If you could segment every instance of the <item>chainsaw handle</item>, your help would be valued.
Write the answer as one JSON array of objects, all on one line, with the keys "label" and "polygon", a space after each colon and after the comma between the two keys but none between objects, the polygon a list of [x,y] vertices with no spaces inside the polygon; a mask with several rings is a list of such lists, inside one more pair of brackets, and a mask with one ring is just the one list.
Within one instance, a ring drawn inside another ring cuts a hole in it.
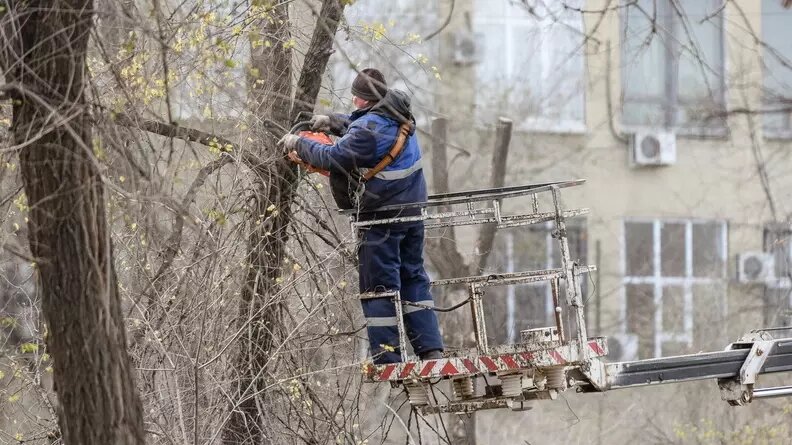
[{"label": "chainsaw handle", "polygon": [[312,126],[312,125],[311,121],[299,121],[290,129],[289,133],[293,134],[297,134],[302,131],[310,131]]}]

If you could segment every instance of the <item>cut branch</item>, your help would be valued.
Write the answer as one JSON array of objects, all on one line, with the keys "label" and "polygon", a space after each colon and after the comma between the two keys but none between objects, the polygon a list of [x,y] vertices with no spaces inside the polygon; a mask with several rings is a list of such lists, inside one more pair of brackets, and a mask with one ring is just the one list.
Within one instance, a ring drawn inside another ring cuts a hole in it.
[{"label": "cut branch", "polygon": [[[447,277],[464,276],[469,274],[469,268],[456,247],[456,240],[454,227],[449,227],[442,231],[438,238],[427,238],[427,253],[433,265],[438,271],[440,276]],[[432,121],[432,151],[431,160],[434,192],[440,193],[448,191],[449,187],[447,156],[447,120],[443,118],[437,118]],[[444,206],[438,210],[442,212],[448,211],[448,207]]]},{"label": "cut branch", "polygon": [[[506,170],[509,147],[512,130],[512,120],[501,117],[497,122],[495,144],[492,161],[492,166],[491,187],[496,188],[504,187],[505,182]],[[478,246],[480,254],[478,267],[480,271],[485,269],[489,255],[494,243],[495,234],[497,227],[494,223],[482,226],[479,238]]]}]

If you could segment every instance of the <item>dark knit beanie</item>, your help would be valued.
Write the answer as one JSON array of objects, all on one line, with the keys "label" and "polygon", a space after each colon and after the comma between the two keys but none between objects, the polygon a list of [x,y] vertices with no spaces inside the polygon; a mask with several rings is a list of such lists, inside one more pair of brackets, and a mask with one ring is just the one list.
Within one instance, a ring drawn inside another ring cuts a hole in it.
[{"label": "dark knit beanie", "polygon": [[352,94],[364,100],[377,102],[387,93],[388,89],[384,76],[379,70],[372,68],[366,68],[359,73],[353,82],[351,89]]}]

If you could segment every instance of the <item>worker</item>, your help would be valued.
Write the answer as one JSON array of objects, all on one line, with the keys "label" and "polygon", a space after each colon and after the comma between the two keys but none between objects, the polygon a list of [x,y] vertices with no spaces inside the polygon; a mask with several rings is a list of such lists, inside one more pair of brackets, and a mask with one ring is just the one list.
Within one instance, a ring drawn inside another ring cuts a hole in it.
[{"label": "worker", "polygon": [[[426,184],[421,165],[421,156],[408,94],[398,90],[388,89],[384,76],[379,70],[368,68],[361,71],[352,83],[353,103],[356,109],[349,115],[316,115],[312,118],[313,130],[329,132],[339,137],[332,146],[290,134],[285,135],[280,142],[289,152],[290,158],[330,172],[331,191],[338,206],[343,209],[357,209],[357,221],[419,215],[420,208],[384,211],[370,211],[384,206],[425,202],[427,198]],[[429,308],[434,306],[428,277],[423,264],[424,221],[372,225],[360,230],[358,252],[360,293],[399,291],[402,300],[420,304],[424,307],[407,305],[403,307],[406,334],[416,354],[423,360],[442,358],[443,344],[435,312]],[[373,298],[361,300],[367,328],[373,362],[377,364],[400,362],[400,356],[395,307],[391,298]],[[402,124],[408,132],[401,152],[383,169],[366,181],[365,175],[386,157],[396,143]]]}]

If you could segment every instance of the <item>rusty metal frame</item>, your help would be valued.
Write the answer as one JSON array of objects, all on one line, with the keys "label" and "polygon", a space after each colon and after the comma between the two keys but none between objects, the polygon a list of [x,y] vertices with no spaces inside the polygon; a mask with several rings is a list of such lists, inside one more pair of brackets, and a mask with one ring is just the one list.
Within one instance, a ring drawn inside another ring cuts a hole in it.
[{"label": "rusty metal frame", "polygon": [[484,309],[482,295],[483,297],[483,292],[480,288],[482,284],[476,283],[471,283],[468,288],[473,317],[474,332],[476,341],[476,344],[479,354],[487,354],[489,350],[487,335]]},{"label": "rusty metal frame", "polygon": [[[565,271],[559,268],[518,272],[511,272],[454,278],[435,280],[431,282],[431,286],[443,286],[474,283],[482,287],[520,284],[525,284],[540,281],[549,281],[558,279],[564,277]],[[597,266],[590,265],[588,266],[575,266],[575,272],[578,274],[583,274],[595,271]]]},{"label": "rusty metal frame", "polygon": [[584,184],[585,180],[580,179],[576,180],[563,181],[539,184],[535,184],[487,189],[474,190],[444,194],[430,195],[426,202],[392,205],[370,210],[346,209],[339,210],[340,214],[353,217],[367,213],[393,210],[397,211],[420,208],[442,207],[459,204],[506,199],[550,191],[552,187],[563,188],[578,186]]},{"label": "rusty metal frame", "polygon": [[[583,184],[584,180],[568,181],[435,195],[424,203],[390,206],[384,207],[376,210],[402,210],[420,208],[420,215],[357,221],[353,211],[341,212],[352,216],[351,226],[355,234],[367,227],[386,224],[434,220],[438,220],[425,228],[494,223],[498,228],[515,227],[551,221],[555,221],[559,250],[562,254],[562,268],[454,278],[432,281],[431,286],[467,285],[470,304],[477,350],[478,354],[487,354],[489,350],[483,300],[485,287],[501,286],[550,281],[554,291],[554,306],[556,326],[562,338],[566,338],[561,307],[558,296],[560,279],[567,281],[567,302],[576,312],[578,346],[582,347],[585,341],[585,322],[582,318],[582,300],[580,294],[579,275],[595,270],[594,266],[579,266],[571,262],[566,234],[565,219],[588,213],[588,209],[564,210],[559,189]],[[402,361],[406,361],[407,338],[403,318],[403,303],[398,292],[361,295],[362,298],[393,297],[396,310],[399,345]],[[532,199],[532,214],[503,215],[501,203],[503,199],[530,195]],[[538,195],[542,192],[551,192],[555,208],[550,212],[539,212]],[[447,207],[454,204],[465,204],[465,210],[430,213],[426,210],[431,207]],[[492,207],[476,208],[474,203],[490,203]]]},{"label": "rusty metal frame", "polygon": [[[578,369],[586,382],[599,389],[605,386],[604,368],[600,358],[607,354],[607,344],[604,338],[587,339],[580,283],[580,276],[594,271],[596,267],[575,265],[570,256],[565,219],[589,213],[587,209],[565,210],[559,189],[582,184],[583,180],[442,195],[436,199],[414,205],[385,207],[377,210],[401,210],[420,208],[420,215],[350,222],[354,231],[377,225],[418,221],[434,221],[424,226],[429,228],[479,224],[496,224],[497,228],[517,227],[552,221],[556,224],[553,236],[558,243],[561,260],[561,268],[440,279],[432,282],[431,286],[466,285],[469,298],[455,307],[470,304],[476,349],[459,352],[454,356],[436,360],[408,360],[406,353],[407,346],[401,297],[397,292],[392,296],[396,309],[399,343],[402,361],[394,364],[368,365],[365,372],[366,381],[400,383],[409,382],[430,384],[437,379],[467,379],[487,375],[508,376],[521,375],[525,379],[553,377],[556,387],[545,389],[545,382],[506,397],[494,395],[431,404],[421,408],[428,412],[464,412],[503,407],[526,409],[523,402],[533,399],[556,398],[558,391],[569,387],[566,369]],[[534,283],[548,280],[551,286],[557,335],[538,341],[521,337],[521,341],[512,345],[489,345],[484,310],[484,291],[486,287]],[[532,198],[531,213],[503,215],[502,199],[528,195]],[[562,278],[566,283],[566,303],[574,313],[577,336],[569,340],[564,326],[560,292]],[[538,198],[540,191],[552,194],[553,209],[549,212],[540,212]],[[447,210],[431,213],[426,209],[433,207],[447,209],[456,204],[463,204],[466,208],[453,211]],[[490,206],[478,209],[476,203]]]},{"label": "rusty metal frame", "polygon": [[[364,379],[369,382],[431,386],[440,379],[455,380],[497,376],[503,384],[500,391],[488,391],[482,396],[468,395],[443,403],[436,401],[426,405],[426,396],[410,401],[424,413],[468,413],[484,409],[507,408],[514,410],[530,409],[526,402],[533,400],[554,399],[564,389],[574,387],[583,392],[599,392],[614,389],[717,378],[723,398],[733,405],[742,405],[758,398],[792,396],[792,386],[769,388],[754,388],[759,374],[792,371],[792,338],[772,339],[767,329],[750,333],[722,351],[609,364],[602,360],[608,353],[606,339],[602,337],[588,338],[580,276],[595,270],[594,266],[580,266],[571,259],[565,219],[584,213],[585,209],[566,211],[559,190],[582,182],[572,181],[489,191],[445,194],[441,201],[421,206],[421,216],[385,219],[351,224],[354,230],[370,225],[410,221],[438,219],[431,227],[486,223],[495,223],[500,228],[550,221],[556,222],[553,237],[558,243],[561,260],[561,268],[532,271],[503,273],[443,279],[432,282],[431,286],[466,285],[469,297],[454,308],[469,304],[474,328],[476,348],[458,352],[454,355],[435,360],[408,360],[406,330],[403,317],[403,302],[398,291],[363,294],[360,298],[393,298],[396,311],[401,363],[364,366]],[[520,342],[510,345],[488,345],[483,301],[486,287],[530,283],[549,280],[558,337],[549,327],[524,331]],[[533,214],[503,215],[500,199],[532,194]],[[574,338],[567,338],[564,323],[560,279],[565,281],[565,298],[577,329]],[[425,209],[439,203],[467,204],[465,211],[430,214]],[[552,194],[553,212],[540,214],[536,194],[546,190]],[[492,201],[492,207],[475,209],[474,202]],[[506,392],[506,378],[517,377],[519,386],[515,391],[514,380],[509,380],[510,390]]]},{"label": "rusty metal frame", "polygon": [[554,234],[558,241],[561,259],[561,264],[562,268],[565,272],[567,304],[572,307],[577,326],[577,340],[579,345],[583,345],[587,338],[587,334],[583,301],[579,278],[575,264],[571,261],[566,229],[566,225],[563,208],[564,207],[559,188],[552,185],[551,190],[556,216],[556,228]]},{"label": "rusty metal frame", "polygon": [[[480,224],[497,224],[498,228],[517,227],[555,220],[556,212],[539,212],[537,194],[540,193],[583,184],[584,180],[559,182],[481,190],[430,196],[426,202],[386,206],[370,211],[360,211],[356,209],[341,210],[341,213],[350,217],[353,233],[362,228],[378,225],[422,221],[436,221],[425,226],[427,229]],[[502,211],[501,200],[528,195],[533,196],[533,212],[505,216]],[[420,214],[411,216],[402,216],[365,220],[358,220],[359,216],[375,211],[379,212],[388,211],[397,212],[420,209]],[[589,209],[574,209],[563,212],[566,218],[587,214]],[[429,212],[428,209],[437,207],[448,209],[457,204],[465,204],[464,210]],[[482,208],[476,208],[475,204],[485,204],[490,206]],[[479,217],[483,215],[493,215],[488,217]]]},{"label": "rusty metal frame", "polygon": [[401,299],[400,292],[397,291],[394,299],[396,322],[397,320],[397,328],[399,340],[399,350],[401,361],[403,362],[407,360],[407,340],[405,324],[403,314],[404,316],[404,310]]},{"label": "rusty metal frame", "polygon": [[[536,224],[555,220],[556,216],[555,212],[542,212],[512,215],[504,215],[497,200],[492,200],[493,207],[479,208],[473,208],[469,202],[466,210],[452,211],[433,213],[429,213],[423,208],[420,215],[395,217],[351,222],[351,228],[356,229],[378,225],[435,220],[440,221],[424,225],[426,229],[483,224],[497,224],[497,228],[510,228]],[[583,208],[564,211],[564,217],[569,218],[588,214],[591,210]],[[493,217],[476,217],[480,215],[489,215]]]},{"label": "rusty metal frame", "polygon": [[551,289],[553,305],[553,309],[557,328],[561,341],[564,342],[566,335],[564,331],[563,321],[562,314],[562,309],[560,305],[559,296],[559,278],[555,278],[551,280]]}]

